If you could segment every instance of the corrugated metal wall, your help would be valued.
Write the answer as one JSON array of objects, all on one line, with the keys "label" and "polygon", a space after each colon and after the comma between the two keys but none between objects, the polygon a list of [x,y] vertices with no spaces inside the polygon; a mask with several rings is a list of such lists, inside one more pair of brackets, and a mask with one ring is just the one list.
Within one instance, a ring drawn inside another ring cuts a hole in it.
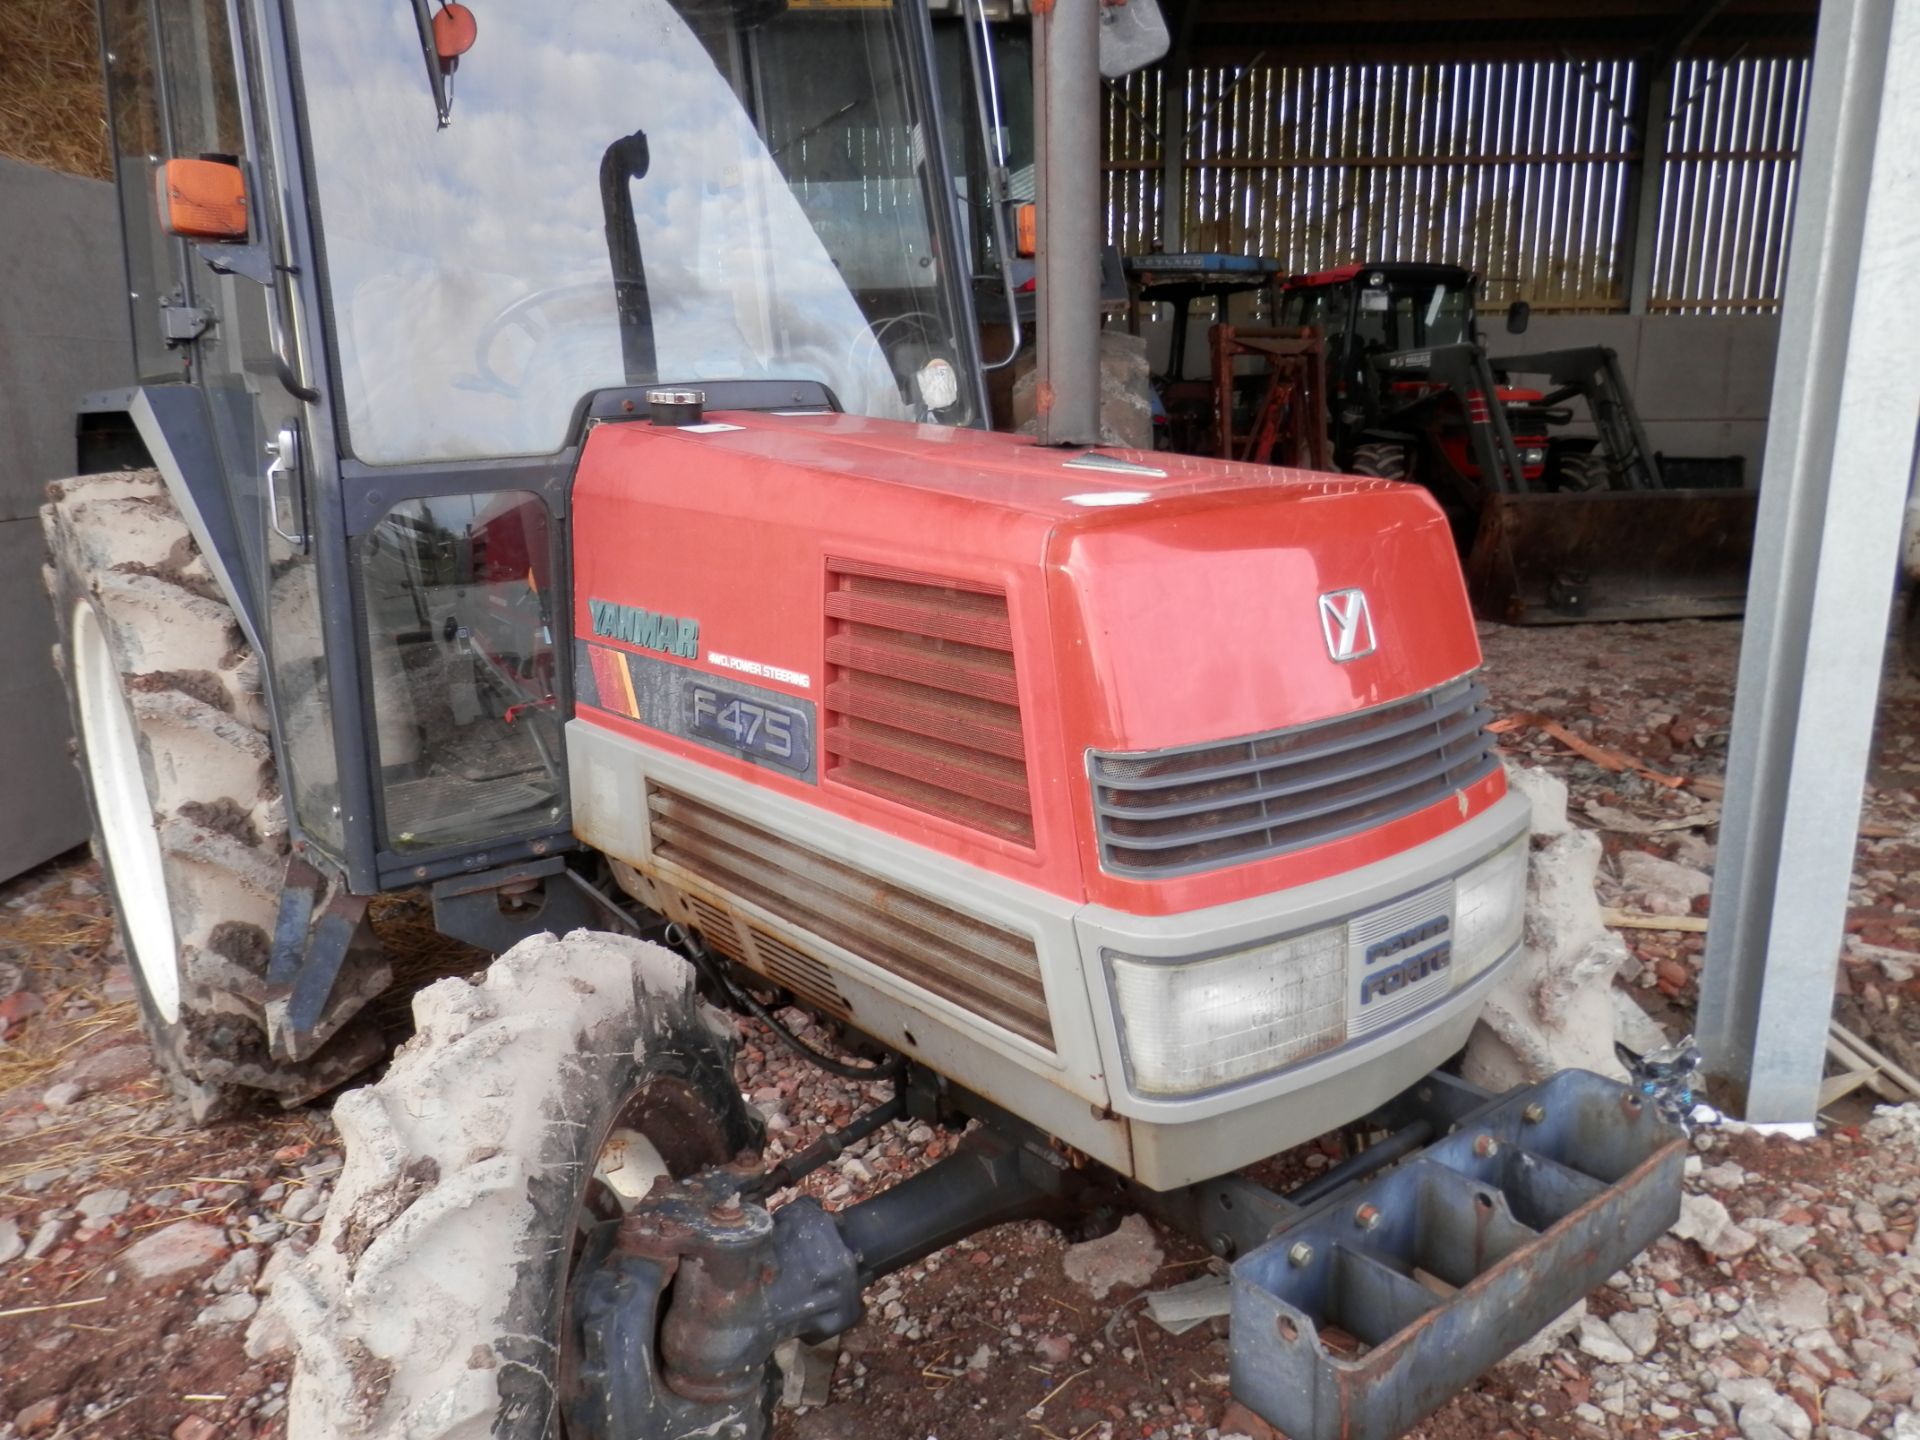
[{"label": "corrugated metal wall", "polygon": [[[1366,258],[1463,262],[1487,277],[1490,302],[1522,297],[1545,310],[1625,310],[1632,187],[1639,147],[1628,123],[1648,76],[1634,61],[1618,61],[1191,69],[1186,73],[1184,249],[1271,255],[1298,272]],[[1655,309],[1745,311],[1777,306],[1804,105],[1806,60],[1683,61],[1675,67],[1656,236]],[[1141,253],[1163,245],[1161,123],[1169,78],[1154,70],[1108,87],[1108,235],[1125,253]]]}]

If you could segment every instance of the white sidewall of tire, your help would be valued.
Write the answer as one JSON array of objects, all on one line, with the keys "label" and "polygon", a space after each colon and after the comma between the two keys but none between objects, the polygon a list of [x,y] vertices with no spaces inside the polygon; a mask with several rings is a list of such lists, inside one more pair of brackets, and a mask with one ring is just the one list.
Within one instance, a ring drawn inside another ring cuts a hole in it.
[{"label": "white sidewall of tire", "polygon": [[158,834],[133,721],[115,661],[98,613],[90,599],[76,604],[72,619],[75,688],[82,731],[82,750],[98,811],[104,844],[133,957],[156,1009],[168,1024],[179,1020],[181,998],[177,945]]}]

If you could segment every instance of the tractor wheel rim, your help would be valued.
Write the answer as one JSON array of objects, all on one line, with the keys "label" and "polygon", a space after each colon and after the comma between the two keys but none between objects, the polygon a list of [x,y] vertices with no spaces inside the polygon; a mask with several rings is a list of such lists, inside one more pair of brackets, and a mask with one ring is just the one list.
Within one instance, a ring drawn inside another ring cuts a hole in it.
[{"label": "tractor wheel rim", "polygon": [[72,624],[75,677],[83,754],[98,816],[113,891],[132,960],[160,1017],[169,1024],[178,1021],[181,1001],[176,940],[158,834],[130,709],[100,618],[89,600],[76,604]]}]

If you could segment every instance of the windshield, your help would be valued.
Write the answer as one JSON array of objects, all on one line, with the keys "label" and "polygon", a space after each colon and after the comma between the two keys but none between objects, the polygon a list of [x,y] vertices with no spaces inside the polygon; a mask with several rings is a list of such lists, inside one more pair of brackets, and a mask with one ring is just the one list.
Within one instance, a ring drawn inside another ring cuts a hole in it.
[{"label": "windshield", "polygon": [[932,207],[940,191],[926,165],[922,76],[908,61],[917,14],[872,1],[855,9],[823,0],[615,0],[557,6],[549,0],[470,0],[478,35],[449,78],[450,124],[439,126],[413,8],[406,0],[296,0],[298,44],[347,447],[371,464],[545,453],[561,448],[581,396],[603,386],[737,378],[823,381],[850,412],[955,423],[972,419],[970,365]]},{"label": "windshield", "polygon": [[1360,289],[1355,332],[1367,349],[1391,351],[1464,343],[1471,341],[1472,307],[1470,286],[1400,281],[1387,288],[1376,288],[1370,284]]}]

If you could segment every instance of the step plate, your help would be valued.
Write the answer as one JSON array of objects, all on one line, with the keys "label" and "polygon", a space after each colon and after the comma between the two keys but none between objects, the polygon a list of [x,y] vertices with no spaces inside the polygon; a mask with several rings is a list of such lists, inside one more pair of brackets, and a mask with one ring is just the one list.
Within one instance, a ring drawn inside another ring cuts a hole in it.
[{"label": "step plate", "polygon": [[1232,1266],[1231,1374],[1233,1395],[1293,1440],[1387,1440],[1399,1436],[1626,1264],[1677,1220],[1687,1140],[1626,1086],[1588,1072],[1567,1071],[1489,1103],[1448,1136],[1384,1174],[1308,1209]]}]

